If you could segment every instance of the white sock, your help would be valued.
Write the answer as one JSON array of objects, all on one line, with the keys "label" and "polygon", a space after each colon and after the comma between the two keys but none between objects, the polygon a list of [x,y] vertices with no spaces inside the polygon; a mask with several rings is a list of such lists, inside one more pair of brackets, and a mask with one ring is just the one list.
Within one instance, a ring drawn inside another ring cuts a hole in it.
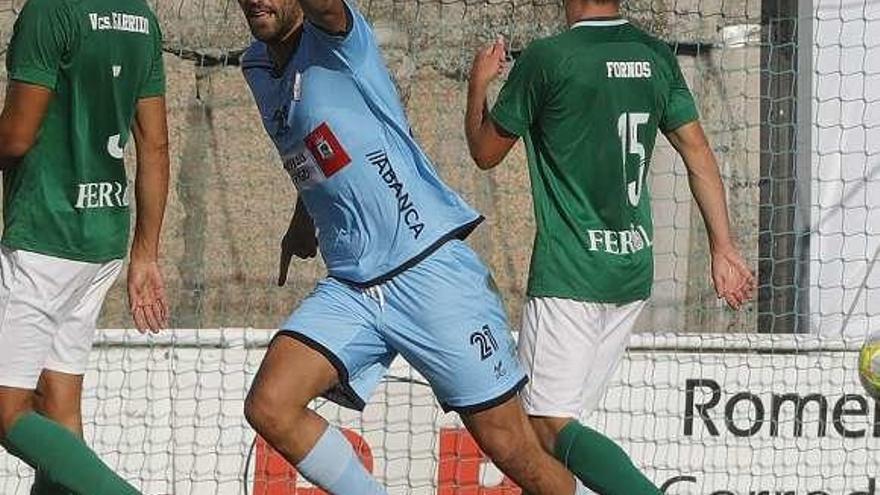
[{"label": "white sock", "polygon": [[387,495],[385,488],[380,485],[363,466],[348,441],[337,428],[329,426],[312,449],[307,455],[296,467],[299,472],[312,483],[333,495]]}]

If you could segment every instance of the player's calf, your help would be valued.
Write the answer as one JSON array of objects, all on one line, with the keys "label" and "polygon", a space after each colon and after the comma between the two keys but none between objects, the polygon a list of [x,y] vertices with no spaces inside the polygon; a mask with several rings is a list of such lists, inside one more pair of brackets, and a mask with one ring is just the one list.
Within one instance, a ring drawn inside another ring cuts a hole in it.
[{"label": "player's calf", "polygon": [[82,414],[81,403],[83,379],[83,375],[76,375],[49,370],[43,370],[36,390],[34,407],[36,411],[60,424],[82,438]]},{"label": "player's calf", "polygon": [[0,439],[5,439],[8,433],[20,418],[33,410],[33,392],[29,390],[0,386]]},{"label": "player's calf", "polygon": [[350,445],[341,432],[307,407],[310,402],[338,381],[336,369],[322,355],[296,340],[282,335],[272,342],[245,402],[245,416],[252,427],[309,481],[334,495],[382,495],[386,493],[361,464]]},{"label": "player's calf", "polygon": [[571,420],[570,418],[565,418],[541,416],[530,416],[529,419],[531,425],[539,440],[541,445],[546,452],[553,455],[558,435]]},{"label": "player's calf", "polygon": [[[555,418],[566,422],[563,428],[554,435],[554,456],[570,470],[576,477],[593,490],[606,495],[660,495],[660,491],[634,464],[626,452],[612,440],[601,433],[571,419]],[[544,427],[552,429],[560,423],[544,422]]]},{"label": "player's calf", "polygon": [[137,490],[110,470],[77,436],[59,424],[33,411],[33,391],[0,386],[0,431],[3,447],[32,467],[40,469],[48,484],[66,488],[75,493],[88,493],[94,495],[140,495]]},{"label": "player's calf", "polygon": [[[81,403],[83,376],[44,369],[40,377],[34,397],[34,409],[40,414],[56,422],[80,438],[83,438]],[[34,483],[31,489],[31,495],[75,495],[74,493],[52,481],[46,471],[38,469],[35,474]]]},{"label": "player's calf", "polygon": [[462,416],[463,421],[482,449],[493,461],[498,468],[518,484],[527,493],[534,495],[555,495],[588,493],[578,484],[566,469],[543,450],[529,424],[517,397],[515,397],[500,405],[474,414]]},{"label": "player's calf", "polygon": [[295,339],[281,335],[272,341],[246,399],[244,414],[250,425],[290,462],[295,464],[301,461],[312,448],[324,431],[327,422],[308,409],[308,404],[332,386],[337,380],[336,370],[323,356]]}]

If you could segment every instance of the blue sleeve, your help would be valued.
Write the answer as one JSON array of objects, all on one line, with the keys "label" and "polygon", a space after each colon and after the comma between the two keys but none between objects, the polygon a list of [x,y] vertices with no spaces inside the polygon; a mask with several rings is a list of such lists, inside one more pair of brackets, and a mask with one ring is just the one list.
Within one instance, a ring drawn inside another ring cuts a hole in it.
[{"label": "blue sleeve", "polygon": [[317,41],[316,45],[328,51],[330,55],[339,60],[352,71],[356,70],[365,62],[379,56],[379,48],[370,25],[360,12],[351,4],[347,1],[343,1],[349,17],[349,31],[344,34],[335,34],[329,33],[312,23],[307,21],[304,30]]}]

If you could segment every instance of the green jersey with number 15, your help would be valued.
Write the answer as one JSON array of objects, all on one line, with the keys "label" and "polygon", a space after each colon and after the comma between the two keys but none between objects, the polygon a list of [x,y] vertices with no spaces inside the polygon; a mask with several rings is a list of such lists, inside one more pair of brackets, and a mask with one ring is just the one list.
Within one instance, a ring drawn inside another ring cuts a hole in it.
[{"label": "green jersey with number 15", "polygon": [[583,20],[564,33],[534,42],[520,55],[493,109],[492,118],[505,131],[524,138],[527,149],[537,227],[527,293],[531,296],[556,297],[593,302],[622,303],[645,299],[650,295],[653,279],[653,229],[648,188],[648,170],[658,129],[667,132],[698,118],[696,108],[675,57],[667,45],[621,19]]},{"label": "green jersey with number 15", "polygon": [[16,21],[6,60],[9,78],[14,81],[45,87],[54,93],[34,145],[19,164],[4,172],[4,246],[77,261],[101,262],[125,257],[130,223],[128,182],[123,162],[123,149],[129,137],[138,99],[163,95],[165,90],[161,35],[155,16],[143,0],[28,0]]}]

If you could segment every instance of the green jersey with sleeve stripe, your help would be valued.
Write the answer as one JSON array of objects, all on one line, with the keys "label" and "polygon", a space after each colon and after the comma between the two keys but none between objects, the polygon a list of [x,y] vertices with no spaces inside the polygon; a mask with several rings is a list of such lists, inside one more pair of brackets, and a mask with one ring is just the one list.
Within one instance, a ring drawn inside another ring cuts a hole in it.
[{"label": "green jersey with sleeve stripe", "polygon": [[129,138],[137,101],[142,98],[161,96],[165,90],[165,77],[162,59],[161,33],[155,16],[143,0],[28,0],[16,21],[6,60],[9,80],[44,87],[54,92],[34,145],[19,163],[4,172],[4,230],[2,242],[5,246],[78,261],[101,262],[124,257],[127,249],[130,222],[128,181],[123,162],[123,150]]},{"label": "green jersey with sleeve stripe", "polygon": [[600,19],[577,22],[566,32],[533,42],[519,57],[492,110],[491,117],[505,131],[523,138],[527,149],[537,230],[531,262],[528,291],[529,296],[558,297],[592,302],[623,303],[649,298],[653,280],[653,229],[648,188],[648,170],[658,129],[666,133],[698,118],[695,105],[675,57],[667,45],[621,19]]}]

